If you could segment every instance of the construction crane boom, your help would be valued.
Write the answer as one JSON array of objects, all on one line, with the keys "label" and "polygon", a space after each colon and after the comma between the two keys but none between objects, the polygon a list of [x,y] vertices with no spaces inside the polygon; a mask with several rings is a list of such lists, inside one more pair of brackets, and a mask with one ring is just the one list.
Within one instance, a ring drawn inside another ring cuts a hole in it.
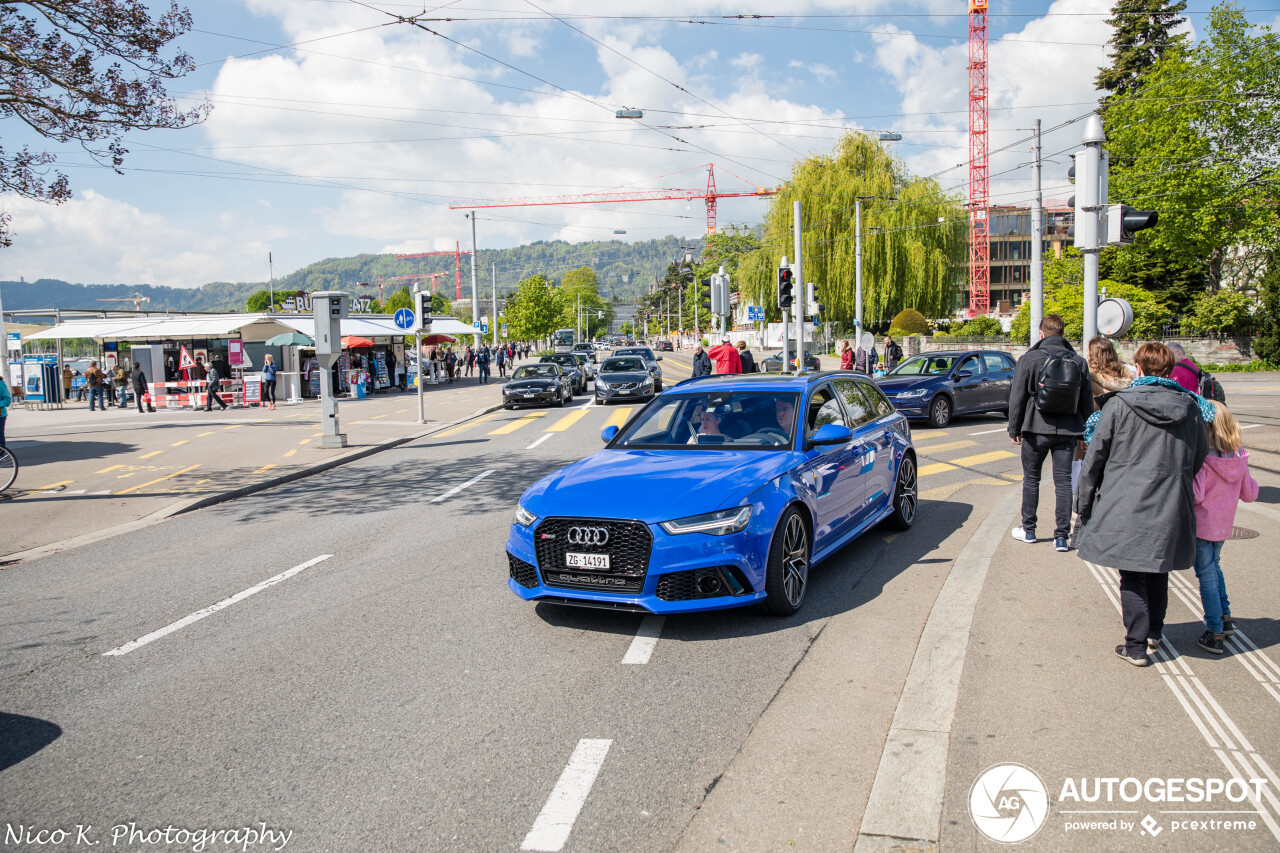
[{"label": "construction crane boom", "polygon": [[[461,255],[471,255],[471,250],[460,250],[460,242],[456,241],[454,252],[440,251],[397,255],[396,258],[401,260],[426,258],[453,255],[455,259],[455,268],[456,278],[455,299],[459,301],[462,299],[461,284]],[[433,294],[435,283],[433,279]]]},{"label": "construction crane boom", "polygon": [[969,104],[969,198],[970,238],[969,243],[970,293],[969,317],[986,315],[990,309],[989,142],[987,0],[969,0],[968,52]]}]

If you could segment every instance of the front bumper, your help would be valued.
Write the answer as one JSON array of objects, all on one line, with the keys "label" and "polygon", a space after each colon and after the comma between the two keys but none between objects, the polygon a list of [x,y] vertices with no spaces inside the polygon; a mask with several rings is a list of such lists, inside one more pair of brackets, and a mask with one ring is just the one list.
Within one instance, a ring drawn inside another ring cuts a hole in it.
[{"label": "front bumper", "polygon": [[596,398],[604,401],[621,400],[647,400],[652,398],[655,392],[653,386],[638,386],[629,389],[616,388],[596,382],[595,392]]},{"label": "front bumper", "polygon": [[[539,564],[535,543],[538,527],[549,519],[540,519],[531,527],[512,524],[506,545],[509,567],[508,587],[523,600],[662,614],[717,610],[743,606],[763,599],[766,562],[773,528],[755,515],[747,528],[739,533],[720,537],[696,533],[670,536],[659,525],[645,525],[653,538],[646,570],[635,591],[609,592],[605,586],[611,582],[607,573]],[[618,519],[573,519],[585,524]],[[583,588],[599,582],[601,589]],[[716,577],[715,584],[702,579]],[[703,591],[716,586],[718,591]]]},{"label": "front bumper", "polygon": [[909,419],[927,419],[929,405],[931,401],[931,395],[927,394],[923,396],[907,398],[900,398],[890,395],[886,395],[897,411]]},{"label": "front bumper", "polygon": [[559,388],[545,389],[547,390],[503,392],[503,405],[537,405],[557,402],[560,398]]}]

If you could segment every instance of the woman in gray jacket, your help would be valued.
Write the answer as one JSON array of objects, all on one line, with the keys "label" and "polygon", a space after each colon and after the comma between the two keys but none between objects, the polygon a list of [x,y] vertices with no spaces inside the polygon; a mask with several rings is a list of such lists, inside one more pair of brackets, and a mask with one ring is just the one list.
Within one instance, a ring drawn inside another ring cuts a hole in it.
[{"label": "woman in gray jacket", "polygon": [[1173,354],[1161,343],[1147,343],[1133,357],[1140,375],[1128,388],[1117,393],[1086,430],[1088,446],[1079,483],[1080,559],[1119,571],[1125,642],[1114,649],[1116,654],[1136,666],[1148,665],[1147,649],[1156,649],[1162,637],[1168,597],[1168,572],[1193,566],[1195,557],[1195,529],[1193,482],[1209,451],[1205,423],[1213,418],[1212,409],[1204,412],[1203,399],[1181,388],[1169,378],[1174,362]]}]

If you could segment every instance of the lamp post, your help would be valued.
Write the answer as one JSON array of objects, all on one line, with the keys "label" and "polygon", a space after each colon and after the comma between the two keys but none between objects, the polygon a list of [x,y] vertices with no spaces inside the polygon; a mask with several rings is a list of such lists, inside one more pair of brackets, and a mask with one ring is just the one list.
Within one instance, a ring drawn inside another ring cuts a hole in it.
[{"label": "lamp post", "polygon": [[882,199],[892,201],[898,200],[894,196],[873,195],[869,196],[856,196],[855,201],[855,240],[856,244],[855,273],[855,340],[860,339],[863,328],[862,280],[862,251],[861,228],[861,204],[862,200]]}]

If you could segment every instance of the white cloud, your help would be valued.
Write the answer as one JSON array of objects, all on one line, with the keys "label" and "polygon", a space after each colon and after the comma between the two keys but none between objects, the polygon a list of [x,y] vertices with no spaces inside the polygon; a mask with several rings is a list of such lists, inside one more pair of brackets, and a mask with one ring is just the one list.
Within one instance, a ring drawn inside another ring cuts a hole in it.
[{"label": "white cloud", "polygon": [[833,69],[826,65],[821,63],[807,63],[793,59],[788,63],[788,67],[792,68],[803,69],[823,82],[827,82],[836,79],[838,75]]}]

